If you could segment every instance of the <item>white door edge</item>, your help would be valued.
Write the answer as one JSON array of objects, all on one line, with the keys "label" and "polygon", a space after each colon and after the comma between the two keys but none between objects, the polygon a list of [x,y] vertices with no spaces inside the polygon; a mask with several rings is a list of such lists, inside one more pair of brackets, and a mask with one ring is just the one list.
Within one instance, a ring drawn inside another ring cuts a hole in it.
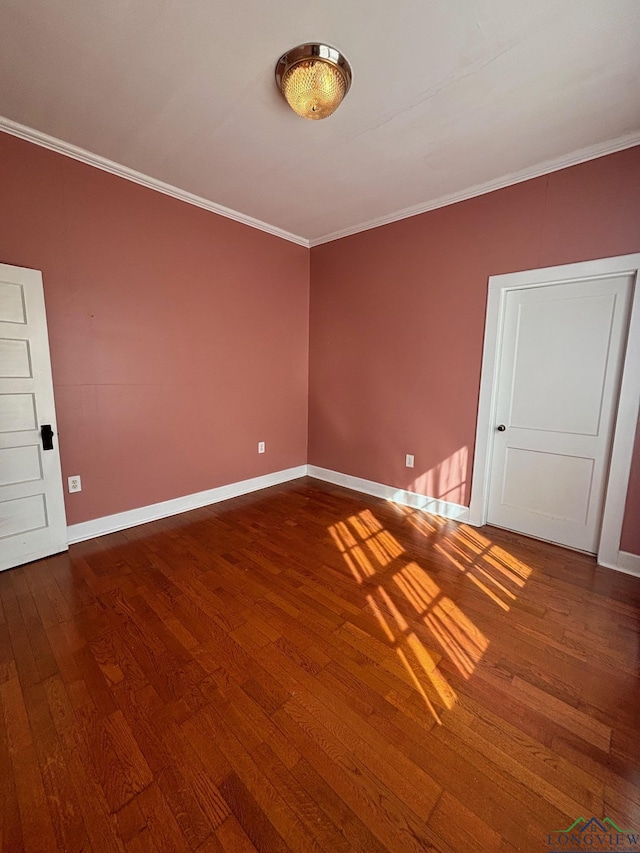
[{"label": "white door edge", "polygon": [[[43,422],[49,422],[53,430],[54,447],[47,455],[46,464],[40,454],[40,475],[18,482],[2,482],[2,501],[10,502],[16,498],[8,490],[14,487],[28,487],[19,497],[41,497],[43,501],[44,524],[4,535],[0,544],[0,572],[68,550],[67,528],[61,469],[59,439],[51,364],[46,306],[42,273],[36,269],[0,263],[0,277],[2,283],[21,288],[22,320],[15,321],[16,329],[24,329],[30,368],[28,375],[14,377],[10,375],[2,378],[2,393],[7,395],[24,393],[33,396],[33,427],[8,431],[16,436],[25,432],[35,433],[39,451],[41,446],[41,429]],[[30,494],[28,486],[42,484],[43,493]],[[14,326],[14,320],[2,320],[2,326]],[[14,336],[10,333],[3,331],[11,340]],[[10,387],[6,382],[19,384]],[[31,383],[21,387],[22,382]]]},{"label": "white door edge", "polygon": [[499,363],[506,294],[510,290],[578,281],[602,276],[626,274],[635,277],[629,328],[610,461],[597,559],[601,565],[617,564],[640,400],[640,253],[626,255],[489,277],[487,307],[470,505],[469,510],[469,524],[482,527],[487,521],[488,495],[497,391],[497,367]]}]

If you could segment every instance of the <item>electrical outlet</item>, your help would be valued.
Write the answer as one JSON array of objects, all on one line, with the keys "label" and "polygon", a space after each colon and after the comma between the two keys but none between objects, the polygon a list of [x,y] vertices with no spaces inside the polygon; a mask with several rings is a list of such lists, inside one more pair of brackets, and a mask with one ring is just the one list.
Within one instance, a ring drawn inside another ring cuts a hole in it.
[{"label": "electrical outlet", "polygon": [[258,441],[258,453],[263,455],[266,451],[266,444],[264,441],[260,441],[259,443]]},{"label": "electrical outlet", "polygon": [[80,475],[76,475],[68,477],[68,489],[69,493],[79,492],[82,490],[81,479]]},{"label": "electrical outlet", "polygon": [[414,466],[414,455],[412,454],[406,454],[406,459],[405,463],[407,468],[413,468]]}]

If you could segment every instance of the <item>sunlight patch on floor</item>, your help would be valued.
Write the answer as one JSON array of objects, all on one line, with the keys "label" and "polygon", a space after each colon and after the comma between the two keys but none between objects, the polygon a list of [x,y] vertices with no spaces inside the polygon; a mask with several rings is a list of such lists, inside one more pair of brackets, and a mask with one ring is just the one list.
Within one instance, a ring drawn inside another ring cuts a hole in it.
[{"label": "sunlight patch on floor", "polygon": [[[373,614],[387,644],[394,650],[413,684],[436,721],[441,723],[438,707],[451,710],[456,702],[456,694],[438,667],[440,655],[431,650],[428,636],[464,679],[470,678],[489,646],[489,640],[462,609],[444,593],[430,572],[415,560],[410,559],[400,542],[384,526],[370,509],[330,526],[329,532],[356,582],[368,589],[365,596],[369,612]],[[504,611],[508,611],[531,574],[530,568],[473,528],[405,507],[395,505],[412,527],[432,543],[433,553],[458,572],[479,591]],[[424,628],[412,630],[416,617]]]}]

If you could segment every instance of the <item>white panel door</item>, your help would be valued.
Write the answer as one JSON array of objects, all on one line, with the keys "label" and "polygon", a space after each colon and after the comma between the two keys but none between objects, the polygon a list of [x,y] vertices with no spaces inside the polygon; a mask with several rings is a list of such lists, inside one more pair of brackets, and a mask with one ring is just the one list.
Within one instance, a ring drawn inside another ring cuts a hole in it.
[{"label": "white panel door", "polygon": [[634,278],[624,275],[511,290],[507,292],[498,373],[497,400],[488,512],[489,523],[591,553],[597,550],[629,317]]},{"label": "white panel door", "polygon": [[[38,271],[0,264],[0,571],[68,549],[64,505],[42,279]],[[54,435],[47,440],[48,426]]]}]

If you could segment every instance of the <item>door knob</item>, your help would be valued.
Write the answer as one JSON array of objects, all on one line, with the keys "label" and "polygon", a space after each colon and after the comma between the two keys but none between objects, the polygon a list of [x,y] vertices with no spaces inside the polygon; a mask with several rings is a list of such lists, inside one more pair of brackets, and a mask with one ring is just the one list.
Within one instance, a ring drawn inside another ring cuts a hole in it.
[{"label": "door knob", "polygon": [[506,426],[503,424],[501,424],[497,426],[497,431],[498,431],[502,432],[506,430]]},{"label": "door knob", "polygon": [[41,426],[41,435],[43,450],[53,450],[53,437],[54,433],[52,428],[50,424],[45,424]]}]

